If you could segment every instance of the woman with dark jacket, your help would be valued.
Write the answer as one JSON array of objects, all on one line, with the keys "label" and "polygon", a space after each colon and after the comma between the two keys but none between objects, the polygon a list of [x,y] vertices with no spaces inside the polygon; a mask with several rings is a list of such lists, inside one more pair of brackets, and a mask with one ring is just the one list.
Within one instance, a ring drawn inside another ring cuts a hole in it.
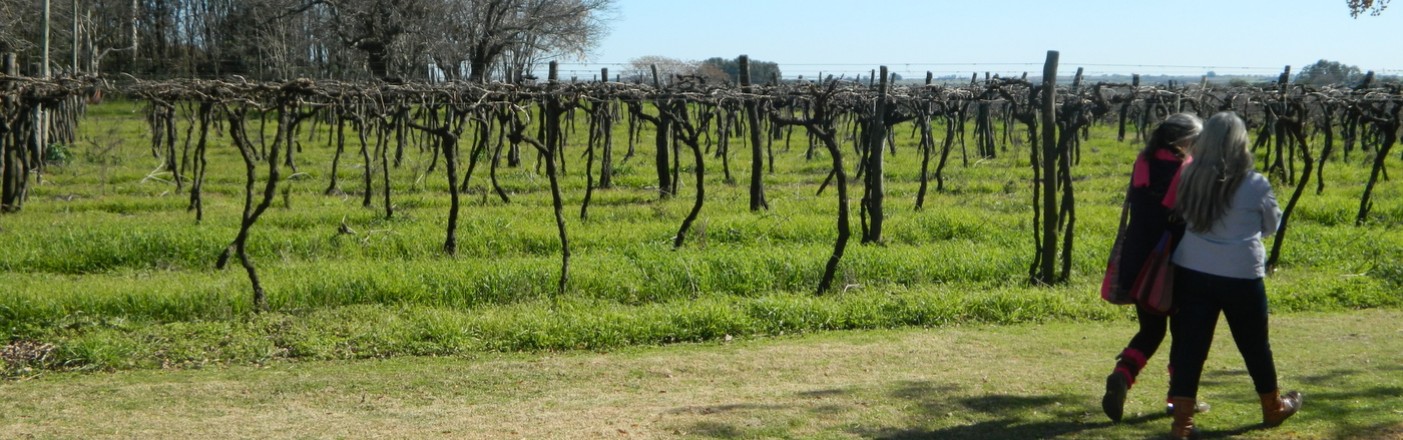
[{"label": "woman with dark jacket", "polygon": [[[1199,117],[1186,113],[1179,113],[1170,116],[1153,131],[1146,145],[1134,162],[1131,186],[1128,196],[1129,220],[1121,242],[1121,259],[1119,263],[1120,286],[1131,286],[1151,252],[1167,229],[1177,238],[1183,234],[1183,222],[1171,221],[1171,205],[1165,201],[1171,185],[1181,166],[1189,157],[1189,150],[1203,127]],[[1107,378],[1102,404],[1104,412],[1113,421],[1121,421],[1126,393],[1134,384],[1137,376],[1162,343],[1167,331],[1168,318],[1154,313],[1137,304],[1136,310],[1139,329],[1119,355],[1114,370]],[[1199,410],[1206,410],[1207,406],[1203,404]]]}]

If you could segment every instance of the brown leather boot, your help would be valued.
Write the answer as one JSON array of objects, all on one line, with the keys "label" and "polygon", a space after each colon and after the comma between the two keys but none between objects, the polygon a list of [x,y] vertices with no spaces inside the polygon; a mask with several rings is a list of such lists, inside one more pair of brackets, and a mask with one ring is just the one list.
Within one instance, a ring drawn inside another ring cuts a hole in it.
[{"label": "brown leather boot", "polygon": [[1171,426],[1170,438],[1177,440],[1198,439],[1198,430],[1194,423],[1194,419],[1196,404],[1195,399],[1183,397],[1171,397],[1170,401],[1173,405],[1174,409],[1173,416],[1173,422]]},{"label": "brown leather boot", "polygon": [[1302,404],[1302,395],[1296,391],[1290,391],[1284,396],[1280,396],[1278,391],[1274,391],[1267,393],[1263,393],[1259,395],[1261,400],[1263,419],[1263,424],[1269,427],[1274,427],[1278,426],[1288,418],[1298,412]]}]

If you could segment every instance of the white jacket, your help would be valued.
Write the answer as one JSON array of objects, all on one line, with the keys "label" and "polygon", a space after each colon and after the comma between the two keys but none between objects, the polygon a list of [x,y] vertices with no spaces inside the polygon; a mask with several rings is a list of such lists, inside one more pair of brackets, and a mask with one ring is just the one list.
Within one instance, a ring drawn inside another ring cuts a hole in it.
[{"label": "white jacket", "polygon": [[1269,181],[1259,173],[1253,172],[1239,185],[1225,215],[1206,232],[1194,232],[1194,225],[1190,224],[1171,260],[1176,265],[1196,271],[1231,278],[1252,279],[1265,277],[1265,251],[1261,237],[1277,232],[1281,213]]}]

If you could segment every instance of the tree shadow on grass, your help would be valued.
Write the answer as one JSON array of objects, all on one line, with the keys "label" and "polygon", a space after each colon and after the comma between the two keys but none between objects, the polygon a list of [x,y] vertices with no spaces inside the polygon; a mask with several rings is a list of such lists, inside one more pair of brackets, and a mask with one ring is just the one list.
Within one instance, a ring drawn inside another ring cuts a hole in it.
[{"label": "tree shadow on grass", "polygon": [[666,412],[669,414],[696,414],[705,415],[743,411],[753,411],[774,410],[788,407],[783,405],[749,404],[726,404],[724,405],[688,406],[674,409]]},{"label": "tree shadow on grass", "polygon": [[[1290,380],[1296,384],[1282,383],[1282,390],[1299,389],[1303,395],[1303,407],[1300,414],[1293,417],[1330,421],[1329,438],[1392,439],[1403,439],[1403,416],[1396,416],[1393,420],[1377,421],[1380,411],[1389,411],[1389,402],[1398,402],[1398,396],[1403,395],[1403,384],[1376,385],[1372,386],[1358,383],[1356,376],[1366,373],[1364,369],[1346,369],[1340,368],[1317,374],[1297,377]],[[1267,428],[1259,424],[1253,424],[1226,431],[1207,430],[1202,434],[1205,439],[1232,437]],[[1226,377],[1247,375],[1245,369],[1209,372],[1205,376],[1220,380]],[[1366,371],[1373,374],[1403,371],[1403,366],[1389,365],[1371,368]],[[1241,386],[1251,387],[1251,380],[1244,378]],[[1256,398],[1250,398],[1254,406]]]},{"label": "tree shadow on grass", "polygon": [[[889,394],[890,399],[908,401],[914,409],[909,427],[852,428],[848,432],[866,438],[897,439],[956,439],[1090,437],[1137,434],[1123,432],[1097,432],[1117,425],[1105,419],[1097,407],[1084,405],[1087,396],[1067,394],[1024,395],[1002,394],[967,397],[959,384],[941,384],[923,381],[898,383]],[[1377,421],[1380,402],[1391,402],[1403,393],[1402,386],[1380,386],[1363,390],[1331,391],[1306,391],[1306,404],[1300,416],[1335,421],[1329,438],[1403,438],[1403,421]],[[764,421],[764,413],[804,407],[814,416],[822,418],[852,410],[850,406],[840,404],[815,406],[800,402],[844,397],[853,393],[849,389],[822,389],[795,393],[796,403],[789,405],[763,404],[732,404],[681,407],[668,412],[674,414],[754,413],[755,419]],[[693,423],[686,429],[689,433],[711,438],[751,438],[759,434],[756,430],[785,429],[768,423],[756,426],[707,420]],[[1200,437],[1206,439],[1236,438],[1266,428],[1259,424],[1232,426],[1215,425],[1212,420],[1200,420],[1206,423]],[[1146,424],[1154,437],[1167,433],[1170,418],[1162,412],[1153,411],[1139,416],[1125,418],[1118,424],[1129,427]],[[955,416],[966,417],[973,422],[947,427],[926,427],[926,421]],[[1324,385],[1331,374],[1350,375],[1359,371],[1341,370],[1300,379],[1304,383]],[[1245,372],[1229,370],[1212,372],[1205,376],[1238,382]]]},{"label": "tree shadow on grass", "polygon": [[744,438],[745,434],[744,430],[729,424],[713,421],[703,421],[692,424],[687,431],[690,434],[696,434],[704,437],[725,439],[738,438]]},{"label": "tree shadow on grass", "polygon": [[[1346,439],[1403,439],[1403,420],[1376,422],[1359,422],[1355,421],[1378,413],[1377,403],[1396,401],[1398,395],[1403,395],[1403,387],[1383,386],[1360,391],[1323,392],[1303,393],[1304,401],[1302,411],[1282,426],[1287,426],[1302,418],[1332,421],[1327,438]],[[1235,438],[1252,432],[1286,428],[1269,428],[1259,423],[1255,423],[1226,430],[1204,429],[1201,433],[1201,439]],[[1370,409],[1365,402],[1373,402],[1376,406]],[[1281,438],[1295,438],[1284,434]],[[1200,426],[1203,427],[1204,420],[1200,419]]]},{"label": "tree shadow on grass", "polygon": [[[747,414],[757,419],[766,419],[765,413],[779,412],[803,405],[797,402],[835,398],[850,394],[850,390],[838,389],[822,389],[796,393],[796,404],[789,405],[746,403],[692,406],[681,407],[667,411],[668,414],[679,415]],[[743,426],[745,423],[730,423],[714,420],[705,420],[692,423],[684,429],[687,433],[709,438],[728,439],[750,438],[757,437],[756,429],[766,430],[767,426]],[[817,415],[840,414],[851,409],[845,405],[820,405],[809,410]]]},{"label": "tree shadow on grass", "polygon": [[[1403,439],[1403,412],[1400,412],[1399,396],[1403,396],[1403,380],[1394,380],[1387,384],[1359,383],[1373,379],[1355,377],[1366,373],[1387,377],[1400,378],[1399,372],[1403,372],[1403,365],[1392,364],[1388,365],[1374,365],[1361,369],[1336,369],[1323,373],[1293,379],[1301,384],[1300,390],[1303,394],[1303,408],[1296,417],[1331,420],[1330,438],[1393,439]],[[1377,421],[1382,413],[1392,416],[1392,420]],[[1283,389],[1292,389],[1293,385],[1283,384]]]},{"label": "tree shadow on grass", "polygon": [[[892,439],[932,439],[1045,438],[1076,434],[1087,430],[1108,427],[1111,421],[1092,421],[1102,418],[1098,410],[1095,414],[1089,413],[1089,408],[1070,403],[1085,400],[1082,396],[1061,394],[1045,395],[1021,395],[999,394],[974,397],[951,397],[958,387],[951,385],[938,385],[927,382],[907,382],[890,394],[894,398],[912,401],[919,409],[918,419],[926,420],[974,412],[978,418],[994,417],[993,419],[952,427],[931,429],[918,427],[851,431],[862,437]],[[1164,416],[1148,415],[1124,420],[1123,423],[1141,423]]]},{"label": "tree shadow on grass", "polygon": [[[1303,383],[1309,385],[1316,385],[1329,386],[1338,384],[1344,379],[1360,374],[1365,373],[1365,370],[1357,369],[1335,369],[1324,373],[1307,376],[1301,376],[1295,379]],[[1403,372],[1403,365],[1387,365],[1371,367],[1367,370],[1372,373],[1391,372]]]},{"label": "tree shadow on grass", "polygon": [[[1303,391],[1303,404],[1301,413],[1294,417],[1318,418],[1332,421],[1331,438],[1403,438],[1403,416],[1399,416],[1399,396],[1403,396],[1403,386],[1392,386],[1378,386],[1366,389],[1338,390],[1321,389],[1317,391],[1307,390]],[[1376,421],[1380,412],[1392,412],[1394,420],[1380,422]]]}]

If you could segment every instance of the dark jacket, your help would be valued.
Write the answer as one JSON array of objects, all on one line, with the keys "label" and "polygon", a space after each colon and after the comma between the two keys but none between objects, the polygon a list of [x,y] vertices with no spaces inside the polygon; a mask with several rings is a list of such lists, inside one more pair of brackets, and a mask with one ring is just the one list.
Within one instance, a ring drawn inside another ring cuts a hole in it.
[{"label": "dark jacket", "polygon": [[1119,273],[1121,286],[1132,286],[1147,258],[1167,229],[1172,233],[1176,242],[1184,234],[1184,222],[1171,219],[1171,208],[1165,205],[1165,197],[1183,161],[1166,150],[1157,150],[1155,154],[1142,154],[1137,158],[1129,194],[1129,219],[1123,239]]}]

